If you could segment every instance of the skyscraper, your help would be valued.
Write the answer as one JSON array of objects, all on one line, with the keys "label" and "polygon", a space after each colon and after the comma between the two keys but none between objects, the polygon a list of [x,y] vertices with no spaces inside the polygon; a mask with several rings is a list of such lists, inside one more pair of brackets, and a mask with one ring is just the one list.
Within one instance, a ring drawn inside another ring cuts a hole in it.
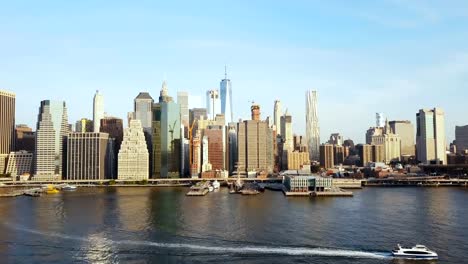
[{"label": "skyscraper", "polygon": [[107,165],[108,160],[106,160],[108,149],[109,134],[105,133],[81,132],[67,134],[67,169],[66,180],[104,180],[109,173],[105,170],[110,167]]},{"label": "skyscraper", "polygon": [[435,108],[433,109],[422,109],[416,114],[417,120],[417,131],[416,135],[417,147],[417,157],[420,162],[425,163],[429,163],[446,164],[446,146],[445,123],[445,116],[444,111],[440,108]]},{"label": "skyscraper", "polygon": [[[15,142],[14,140],[15,126],[15,94],[7,91],[0,90],[0,154],[8,154],[14,150],[14,146]],[[1,170],[0,174],[3,173]]]},{"label": "skyscraper", "polygon": [[152,116],[152,106],[154,102],[153,98],[151,97],[149,93],[145,92],[140,92],[134,101],[134,113],[135,119],[140,120],[144,129],[148,129],[151,130]]},{"label": "skyscraper", "polygon": [[140,120],[131,120],[130,125],[124,132],[124,138],[118,156],[118,180],[133,180],[135,181],[148,180],[149,176],[149,155],[142,125]]},{"label": "skyscraper", "polygon": [[226,121],[227,123],[232,122],[234,118],[233,114],[232,93],[232,89],[231,80],[227,78],[227,69],[225,66],[225,78],[220,82],[221,104],[221,113],[225,115]]},{"label": "skyscraper", "polygon": [[468,125],[466,126],[456,126],[455,130],[456,146],[456,151],[459,153],[465,153],[466,150],[468,150]]},{"label": "skyscraper", "polygon": [[103,117],[104,119],[104,97],[97,89],[93,102],[93,112],[94,132],[96,132],[96,133],[100,132],[100,121]]},{"label": "skyscraper", "polygon": [[282,109],[282,105],[281,101],[277,100],[275,100],[274,109],[274,126],[276,127],[276,131],[277,135],[281,135],[282,129],[281,125]]},{"label": "skyscraper", "polygon": [[318,161],[320,158],[320,131],[318,118],[317,101],[317,91],[306,91],[306,131],[307,143],[309,151],[311,161]]},{"label": "skyscraper", "polygon": [[152,124],[153,152],[153,174],[155,178],[166,178],[171,177],[175,178],[180,176],[181,149],[182,150],[181,144],[183,144],[181,134],[180,106],[168,95],[167,83],[164,80],[160,94],[159,102],[153,105],[153,120]]},{"label": "skyscraper", "polygon": [[415,156],[415,132],[414,125],[409,121],[390,121],[390,126],[395,134],[399,135],[401,140],[401,155],[405,157],[408,157]]},{"label": "skyscraper", "polygon": [[284,151],[290,150],[294,150],[293,130],[292,125],[292,117],[290,114],[286,113],[281,117],[281,125],[282,131],[281,129],[281,134],[283,138],[285,146],[283,148]]},{"label": "skyscraper", "polygon": [[22,124],[16,126],[15,131],[15,138],[16,142],[15,145],[15,149],[16,151],[20,151],[25,150],[25,151],[34,152],[35,150],[35,146],[36,136],[35,132],[33,132],[31,128],[26,125]]},{"label": "skyscraper", "polygon": [[265,172],[272,173],[274,168],[273,133],[267,121],[261,121],[260,110],[260,106],[256,104],[251,106],[252,120],[243,121],[238,123],[238,170],[240,171],[249,172],[253,171],[258,172]]},{"label": "skyscraper", "polygon": [[206,94],[207,111],[208,117],[209,119],[214,120],[217,114],[221,114],[221,102],[218,90],[208,90]]},{"label": "skyscraper", "polygon": [[55,179],[62,176],[63,160],[63,150],[65,138],[69,132],[67,108],[65,102],[61,101],[54,101],[46,100],[41,102],[41,105],[39,109],[36,137],[35,166],[35,179],[40,180]]},{"label": "skyscraper", "polygon": [[187,92],[178,92],[177,97],[177,102],[180,106],[181,120],[182,124],[184,127],[188,127],[190,126],[189,121],[189,96]]},{"label": "skyscraper", "polygon": [[384,113],[376,113],[376,127],[379,128],[383,128],[385,125],[386,120],[385,117]]},{"label": "skyscraper", "polygon": [[118,159],[118,155],[123,138],[123,120],[119,118],[109,116],[101,119],[101,125],[100,132],[109,134],[109,148],[108,154],[109,158],[107,158],[108,162],[108,166],[107,173],[106,177],[113,179],[117,178]]},{"label": "skyscraper", "polygon": [[76,122],[75,127],[75,132],[83,133],[88,132],[92,132],[94,131],[93,126],[93,121],[86,118],[83,118]]}]

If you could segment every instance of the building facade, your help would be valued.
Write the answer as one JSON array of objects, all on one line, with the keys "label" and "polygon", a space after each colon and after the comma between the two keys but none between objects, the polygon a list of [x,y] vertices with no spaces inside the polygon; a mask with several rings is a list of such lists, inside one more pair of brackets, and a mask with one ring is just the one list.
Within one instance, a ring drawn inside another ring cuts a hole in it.
[{"label": "building facade", "polygon": [[131,120],[130,127],[126,128],[124,132],[124,138],[118,156],[118,180],[125,180],[140,181],[149,179],[149,155],[142,125],[140,120]]},{"label": "building facade", "polygon": [[99,133],[100,131],[100,120],[104,118],[104,96],[97,90],[93,100],[93,124],[94,132]]},{"label": "building facade", "polygon": [[328,169],[333,168],[335,164],[334,159],[334,146],[330,144],[322,144],[320,147],[320,164],[323,168]]},{"label": "building facade", "polygon": [[2,90],[0,90],[0,154],[8,154],[15,149],[15,138],[14,140],[15,132],[15,107],[16,97],[14,93]]},{"label": "building facade", "polygon": [[273,131],[269,126],[268,122],[264,121],[260,121],[260,105],[253,105],[251,108],[252,116],[252,120],[243,121],[238,123],[238,141],[237,139],[238,147],[238,170],[245,172],[265,172],[272,173],[274,168],[273,135]]},{"label": "building facade", "polygon": [[182,157],[181,152],[182,148],[181,121],[180,104],[175,103],[168,93],[167,83],[163,82],[162,88],[160,94],[159,102],[153,105],[153,124],[152,128],[153,136],[153,178],[176,178],[180,177],[181,161]]},{"label": "building facade", "polygon": [[401,156],[406,157],[411,157],[416,155],[415,142],[415,130],[413,124],[409,121],[390,121],[389,123],[391,128],[393,132],[399,136],[401,141]]},{"label": "building facade", "polygon": [[319,125],[317,104],[318,98],[317,91],[308,91],[306,94],[306,131],[307,143],[309,151],[311,161],[318,161],[320,158],[320,130]]},{"label": "building facade", "polygon": [[31,175],[33,162],[33,154],[32,152],[24,151],[19,151],[15,152],[11,152],[9,155],[8,164],[5,173],[11,175],[11,177],[15,178],[19,176],[27,174],[27,175]]},{"label": "building facade", "polygon": [[34,179],[39,180],[43,180],[56,179],[62,177],[64,161],[63,160],[63,152],[66,136],[69,132],[67,108],[65,102],[45,100],[41,102],[39,110],[38,120],[37,124],[36,141],[35,159],[34,163],[35,167],[35,172]]},{"label": "building facade", "polygon": [[189,96],[187,92],[178,92],[177,95],[177,103],[179,104],[180,108],[181,122],[184,127],[188,127],[190,126],[189,121],[190,121],[189,104]]},{"label": "building facade", "polygon": [[66,180],[102,180],[110,178],[110,173],[105,170],[109,167],[107,163],[109,140],[109,134],[105,133],[83,132],[85,133],[78,132],[68,134],[67,139],[67,169]]},{"label": "building facade", "polygon": [[225,145],[224,126],[219,126],[214,125],[212,126],[208,126],[205,130],[204,134],[208,141],[208,162],[211,163],[213,170],[226,170],[225,158],[226,154]]},{"label": "building facade", "polygon": [[446,164],[446,146],[445,123],[445,112],[440,108],[435,108],[433,109],[422,109],[416,114],[417,124],[417,130],[416,137],[417,145],[417,158],[420,162],[428,164],[430,163],[441,164]]},{"label": "building facade", "polygon": [[456,126],[455,131],[456,151],[458,153],[464,154],[468,149],[468,125],[466,126]]},{"label": "building facade", "polygon": [[15,151],[20,151],[24,150],[25,151],[34,152],[35,150],[36,133],[32,131],[32,129],[26,125],[21,124],[23,125],[17,125],[15,129]]},{"label": "building facade", "polygon": [[93,121],[86,118],[83,118],[76,122],[75,127],[75,132],[81,133],[92,132],[94,131],[94,125]]},{"label": "building facade", "polygon": [[208,117],[209,119],[214,120],[217,114],[221,114],[222,113],[221,108],[221,103],[220,94],[218,90],[208,90],[206,94],[206,106]]},{"label": "building facade", "polygon": [[225,78],[220,82],[221,112],[221,113],[225,115],[226,121],[227,123],[234,122],[233,106],[232,101],[232,87],[231,80],[227,78],[227,71],[225,67]]},{"label": "building facade", "polygon": [[152,106],[154,102],[153,98],[151,97],[149,93],[145,92],[140,92],[136,98],[134,100],[134,119],[140,120],[144,129],[148,129],[151,130],[152,124]]},{"label": "building facade", "polygon": [[281,123],[281,117],[283,116],[282,111],[282,104],[280,100],[275,100],[274,105],[274,124],[276,131],[277,135],[281,135],[282,130]]}]

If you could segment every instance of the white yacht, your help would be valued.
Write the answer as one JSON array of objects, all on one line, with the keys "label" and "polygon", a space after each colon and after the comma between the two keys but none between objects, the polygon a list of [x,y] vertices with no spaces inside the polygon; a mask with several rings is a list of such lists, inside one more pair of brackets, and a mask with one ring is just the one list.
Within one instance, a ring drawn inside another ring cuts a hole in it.
[{"label": "white yacht", "polygon": [[436,252],[432,251],[425,246],[423,245],[417,245],[411,248],[405,248],[398,244],[396,248],[392,251],[392,255],[395,257],[399,258],[416,259],[438,259],[438,255]]},{"label": "white yacht", "polygon": [[71,185],[65,184],[67,185],[62,186],[61,190],[62,188],[62,190],[73,191],[77,190],[77,186]]},{"label": "white yacht", "polygon": [[215,189],[219,189],[221,185],[216,179],[212,184],[213,188]]}]

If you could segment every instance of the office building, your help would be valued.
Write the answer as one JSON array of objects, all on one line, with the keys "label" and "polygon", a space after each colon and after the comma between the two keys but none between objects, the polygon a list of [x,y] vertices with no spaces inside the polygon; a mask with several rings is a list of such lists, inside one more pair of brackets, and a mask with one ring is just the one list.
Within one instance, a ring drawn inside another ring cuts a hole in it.
[{"label": "office building", "polygon": [[94,132],[99,133],[100,131],[100,120],[104,118],[104,96],[97,90],[93,100],[93,124]]},{"label": "office building", "polygon": [[211,90],[207,91],[206,96],[207,110],[208,118],[214,120],[217,114],[221,114],[222,113],[221,108],[221,104],[220,95],[218,90]]},{"label": "office building", "polygon": [[93,121],[86,118],[83,118],[76,122],[75,127],[75,132],[81,133],[92,132],[94,131],[94,125]]},{"label": "office building", "polygon": [[335,164],[334,159],[334,146],[330,144],[322,144],[320,147],[320,164],[323,168],[328,169],[333,168]]},{"label": "office building", "polygon": [[118,160],[118,156],[119,152],[123,139],[124,130],[123,125],[123,120],[119,118],[109,116],[101,119],[101,125],[100,127],[101,133],[105,133],[109,134],[109,146],[108,148],[110,152],[108,155],[112,155],[108,159],[108,168],[107,172],[110,176],[108,177],[112,179],[117,179]]},{"label": "office building", "polygon": [[269,173],[273,172],[274,167],[273,138],[273,130],[271,129],[266,121],[260,121],[260,106],[254,103],[251,108],[252,120],[243,121],[238,123],[238,170],[245,172],[265,172]]},{"label": "office building", "polygon": [[130,127],[126,128],[124,132],[124,138],[118,156],[118,180],[125,180],[140,181],[149,179],[149,155],[142,125],[140,120],[131,120]]},{"label": "office building", "polygon": [[414,125],[409,121],[390,121],[390,126],[393,132],[400,137],[401,143],[401,153],[402,157],[412,157],[416,155],[415,142],[415,132]]},{"label": "office building", "polygon": [[7,174],[16,179],[16,177],[27,174],[27,175],[31,175],[33,162],[33,154],[32,152],[24,151],[18,151],[16,152],[11,152],[9,155],[8,162],[5,174]]},{"label": "office building", "polygon": [[290,170],[299,170],[303,169],[304,166],[310,165],[309,154],[310,153],[306,152],[287,150],[287,169]]},{"label": "office building", "polygon": [[281,117],[283,116],[282,111],[282,104],[280,100],[275,100],[274,107],[274,124],[276,131],[277,135],[281,135],[282,128],[281,125]]},{"label": "office building", "polygon": [[160,94],[159,102],[153,105],[153,125],[152,123],[153,133],[152,137],[153,139],[153,176],[156,178],[176,178],[180,177],[182,140],[181,129],[181,121],[180,108],[179,104],[175,103],[168,93],[167,83],[164,80]]},{"label": "office building", "polygon": [[140,92],[136,98],[134,100],[134,119],[140,120],[144,129],[151,131],[152,123],[152,106],[154,102],[153,98],[152,98],[148,92]]},{"label": "office building", "polygon": [[343,136],[342,136],[338,133],[334,133],[330,135],[330,140],[329,138],[328,144],[336,145],[338,146],[342,146],[344,144],[344,140]]},{"label": "office building", "polygon": [[237,124],[235,123],[229,123],[228,128],[228,158],[229,174],[231,175],[236,171],[236,167],[238,162],[238,154],[237,133]]},{"label": "office building", "polygon": [[344,147],[341,145],[334,145],[334,164],[337,165],[341,165],[343,164],[346,157],[347,157],[346,152],[346,147]]},{"label": "office building", "polygon": [[386,121],[384,113],[376,113],[376,127],[379,128],[383,128],[385,125]]},{"label": "office building", "polygon": [[374,136],[372,138],[372,145],[382,145],[384,149],[384,156],[383,163],[389,164],[392,162],[397,162],[401,160],[401,141],[400,136],[395,134],[390,125],[387,121],[386,124],[383,131],[384,131],[382,135]]},{"label": "office building", "polygon": [[416,114],[417,122],[417,131],[416,135],[417,149],[417,158],[420,162],[428,164],[430,163],[439,164],[446,164],[446,146],[445,123],[445,112],[440,108],[435,108],[433,109],[422,109]]},{"label": "office building", "polygon": [[360,166],[364,166],[362,167],[368,166],[369,163],[376,162],[382,163],[384,161],[385,157],[384,150],[384,146],[382,145],[378,145],[360,144],[356,146],[360,157]]},{"label": "office building", "polygon": [[292,116],[287,113],[285,113],[281,118],[281,134],[283,138],[284,142],[284,145],[283,150],[285,151],[290,150],[294,150],[293,127],[292,129]]},{"label": "office building", "polygon": [[468,149],[468,125],[464,126],[456,126],[455,131],[455,137],[456,153],[465,153]]},{"label": "office building", "polygon": [[225,143],[224,126],[219,126],[214,125],[208,126],[205,130],[204,135],[208,141],[208,162],[211,163],[213,170],[226,170],[225,160],[226,152],[225,147]]},{"label": "office building", "polygon": [[16,126],[15,131],[15,151],[20,151],[24,150],[25,151],[33,152],[35,151],[35,147],[36,133],[32,131],[32,129],[26,125],[21,124]]},{"label": "office building", "polygon": [[102,180],[110,178],[110,173],[105,170],[109,167],[107,163],[108,152],[109,134],[105,133],[83,132],[77,132],[73,133],[69,133],[67,137],[67,169],[66,180]]},{"label": "office building", "polygon": [[15,149],[15,142],[14,138],[15,128],[15,103],[16,97],[14,93],[2,90],[0,90],[0,154],[8,154]]},{"label": "office building", "polygon": [[189,102],[189,96],[187,92],[178,92],[177,95],[177,102],[179,105],[180,106],[181,122],[184,127],[190,127],[190,123]]},{"label": "office building", "polygon": [[192,141],[192,154],[191,173],[191,177],[194,178],[198,178],[200,175],[202,167],[202,161],[201,144],[199,136],[195,136]]},{"label": "office building", "polygon": [[373,138],[376,136],[382,136],[384,133],[384,127],[372,127],[368,129],[366,133],[366,144],[370,145],[373,144]]},{"label": "office building", "polygon": [[221,112],[225,116],[227,123],[234,122],[233,106],[232,101],[232,87],[231,80],[227,78],[227,70],[225,66],[225,78],[220,82]]},{"label": "office building", "polygon": [[306,94],[306,131],[307,143],[309,151],[311,161],[318,161],[320,158],[320,131],[318,118],[317,99],[318,101],[317,91],[308,91]]},{"label": "office building", "polygon": [[61,101],[54,101],[46,100],[41,102],[39,112],[37,125],[35,159],[34,163],[35,167],[35,171],[34,180],[51,180],[60,179],[62,175],[64,162],[63,159],[63,152],[66,136],[69,132],[67,108],[65,102]]}]

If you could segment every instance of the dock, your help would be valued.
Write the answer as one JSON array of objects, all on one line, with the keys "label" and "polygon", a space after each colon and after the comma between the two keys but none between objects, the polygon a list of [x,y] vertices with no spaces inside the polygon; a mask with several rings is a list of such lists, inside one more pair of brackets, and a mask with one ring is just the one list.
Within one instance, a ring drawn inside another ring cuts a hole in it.
[{"label": "dock", "polygon": [[353,197],[354,195],[352,192],[348,191],[330,191],[328,192],[313,192],[312,191],[311,196],[316,197]]},{"label": "dock", "polygon": [[187,193],[186,196],[204,196],[208,194],[209,192],[209,190],[208,189],[204,189],[202,190],[192,190]]}]

